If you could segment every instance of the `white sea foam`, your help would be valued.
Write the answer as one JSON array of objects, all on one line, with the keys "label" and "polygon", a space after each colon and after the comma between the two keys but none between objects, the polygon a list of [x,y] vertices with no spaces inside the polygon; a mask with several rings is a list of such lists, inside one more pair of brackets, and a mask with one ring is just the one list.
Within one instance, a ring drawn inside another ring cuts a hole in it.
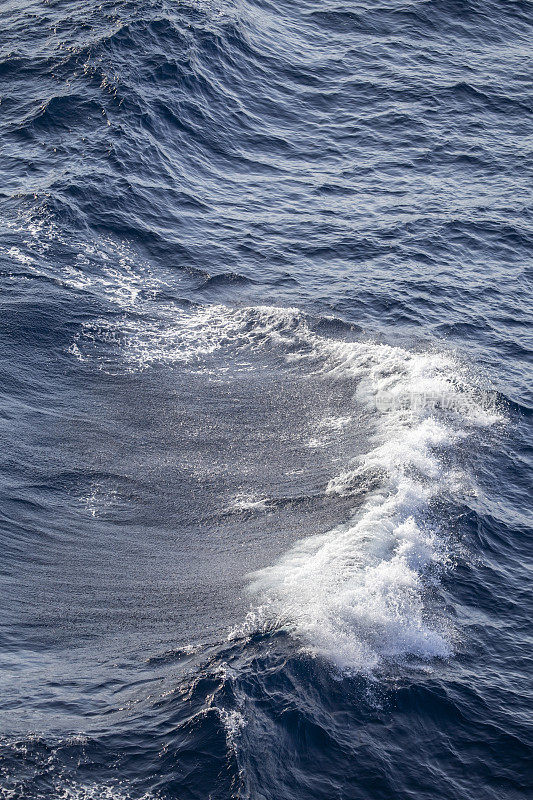
[{"label": "white sea foam", "polygon": [[[120,786],[115,786],[96,784],[71,784],[57,787],[52,796],[48,795],[55,800],[131,800],[132,796],[127,789]],[[157,800],[157,796],[150,792],[146,792],[140,798],[136,793],[135,796],[141,800]]]},{"label": "white sea foam", "polygon": [[[83,292],[108,301],[111,307],[126,310],[135,310],[140,293],[155,292],[167,286],[165,281],[155,276],[147,264],[142,263],[126,242],[102,236],[92,242],[82,239],[76,241],[66,237],[64,232],[49,218],[31,212],[16,221],[4,221],[5,228],[18,233],[23,242],[23,250],[19,247],[6,247],[0,243],[0,252],[15,262],[23,264],[26,275],[46,278],[67,289]],[[53,246],[59,244],[73,252],[71,263],[51,259],[47,257]],[[15,279],[19,279],[20,275],[11,275]]]},{"label": "white sea foam", "polygon": [[[167,304],[159,303],[156,310],[145,302],[138,302],[118,320],[101,319],[85,324],[71,345],[70,352],[82,361],[95,360],[103,369],[114,369],[121,360],[127,370],[139,371],[157,363],[182,363],[195,364],[202,371],[202,361],[211,354],[224,348],[232,348],[234,353],[248,349],[256,350],[266,343],[282,345],[297,341],[304,344],[299,327],[299,313],[294,309],[280,309],[269,307],[234,309],[222,305],[202,306],[192,311],[181,309],[172,303]],[[102,346],[114,348],[111,352],[105,352]],[[249,363],[244,362],[243,368],[249,369]],[[117,296],[120,297],[119,288],[117,284]]]},{"label": "white sea foam", "polygon": [[336,431],[340,430],[346,427],[352,420],[352,416],[348,416],[338,417],[330,416],[323,419],[320,423],[321,427],[331,430]]},{"label": "white sea foam", "polygon": [[[457,470],[448,471],[445,453],[475,425],[490,425],[499,417],[494,409],[482,409],[472,397],[462,402],[463,416],[439,416],[421,405],[376,415],[375,447],[353,465],[353,469],[331,479],[327,491],[347,493],[363,485],[368,475],[377,476],[379,488],[372,491],[351,522],[317,537],[301,541],[276,564],[255,574],[251,588],[262,599],[261,618],[271,624],[273,619],[291,631],[312,651],[326,655],[342,668],[371,670],[384,658],[395,658],[409,654],[425,658],[450,654],[449,624],[443,615],[430,610],[426,601],[429,588],[449,559],[443,530],[434,530],[428,520],[430,504],[443,489],[457,481]],[[364,355],[358,346],[343,359],[347,370],[360,370],[359,399],[370,406],[383,385],[399,393],[426,389],[450,391],[458,374],[448,356],[412,354],[398,348],[370,347]],[[458,384],[455,390],[465,392],[465,386]],[[340,358],[333,369],[340,370]]]},{"label": "white sea foam", "polygon": [[235,496],[229,506],[229,510],[238,512],[245,511],[259,511],[266,510],[270,504],[268,498],[259,497],[252,493],[241,492]]},{"label": "white sea foam", "polygon": [[[373,486],[351,521],[319,536],[301,540],[274,565],[254,574],[250,589],[261,603],[248,618],[245,628],[282,627],[294,634],[308,650],[327,656],[342,668],[370,670],[386,658],[397,658],[410,654],[424,659],[450,655],[450,626],[445,616],[426,601],[449,559],[445,531],[430,524],[430,505],[443,491],[454,492],[461,475],[450,463],[449,452],[465,437],[502,419],[500,413],[472,384],[471,378],[452,355],[438,352],[420,353],[380,344],[331,341],[314,334],[295,310],[284,310],[277,317],[274,310],[254,309],[260,324],[250,336],[254,345],[266,334],[282,345],[298,345],[300,357],[312,359],[317,374],[356,378],[358,385],[355,402],[373,412],[375,427],[373,447],[346,471],[330,480],[326,491],[347,494]],[[385,392],[396,401],[380,406],[379,397]]]},{"label": "white sea foam", "polygon": [[219,707],[218,712],[226,734],[226,739],[229,747],[235,749],[237,739],[242,730],[246,726],[246,721],[243,715],[240,711],[235,709],[229,710]]}]

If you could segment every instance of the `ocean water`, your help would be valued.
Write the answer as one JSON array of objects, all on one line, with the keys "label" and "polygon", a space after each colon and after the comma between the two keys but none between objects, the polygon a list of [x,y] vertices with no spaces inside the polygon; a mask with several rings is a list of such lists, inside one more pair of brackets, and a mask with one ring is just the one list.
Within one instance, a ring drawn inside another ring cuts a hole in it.
[{"label": "ocean water", "polygon": [[0,6],[0,265],[1,429],[0,798],[13,800],[519,800],[532,792],[532,615],[531,576],[533,172],[532,3],[527,0],[129,0],[5,0]]}]

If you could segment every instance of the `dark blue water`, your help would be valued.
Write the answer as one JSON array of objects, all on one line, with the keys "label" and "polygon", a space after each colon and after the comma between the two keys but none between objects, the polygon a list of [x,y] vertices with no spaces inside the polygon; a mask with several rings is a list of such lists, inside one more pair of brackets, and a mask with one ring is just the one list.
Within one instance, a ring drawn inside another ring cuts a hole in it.
[{"label": "dark blue water", "polygon": [[147,0],[143,1],[5,0],[0,6],[1,513],[0,796],[6,800],[245,800],[518,800],[532,790],[531,473],[532,459],[532,81],[533,4],[525,0],[366,0]]}]

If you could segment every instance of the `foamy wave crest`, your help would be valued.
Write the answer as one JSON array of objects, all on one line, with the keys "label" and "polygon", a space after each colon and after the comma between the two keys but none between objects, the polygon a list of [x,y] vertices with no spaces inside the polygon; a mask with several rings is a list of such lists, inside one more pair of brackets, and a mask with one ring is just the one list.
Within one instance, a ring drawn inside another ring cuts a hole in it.
[{"label": "foamy wave crest", "polygon": [[325,655],[343,668],[372,669],[383,657],[392,658],[409,654],[425,658],[450,655],[445,621],[430,614],[424,604],[424,596],[430,583],[436,579],[448,556],[442,538],[421,520],[437,487],[424,487],[415,480],[395,478],[390,481],[391,485],[376,493],[367,501],[357,520],[320,536],[301,541],[275,565],[256,574],[251,589],[263,597],[258,624],[272,621],[296,634],[311,651]]},{"label": "foamy wave crest", "polygon": [[[451,628],[444,614],[430,601],[442,572],[450,563],[445,531],[431,523],[431,504],[444,492],[453,493],[461,483],[460,473],[451,466],[450,451],[463,439],[503,419],[495,404],[473,386],[471,378],[452,355],[439,353],[414,353],[402,348],[378,344],[331,341],[297,328],[292,337],[305,342],[309,353],[323,357],[319,373],[357,378],[356,402],[373,412],[375,446],[354,462],[353,467],[329,481],[328,493],[356,494],[364,487],[366,500],[350,522],[318,536],[299,541],[278,563],[254,574],[250,588],[262,603],[248,618],[245,629],[281,627],[295,635],[309,651],[327,656],[343,669],[371,670],[384,660],[410,655],[425,659],[448,656],[451,652]],[[396,398],[394,403],[379,404],[381,395]]]}]

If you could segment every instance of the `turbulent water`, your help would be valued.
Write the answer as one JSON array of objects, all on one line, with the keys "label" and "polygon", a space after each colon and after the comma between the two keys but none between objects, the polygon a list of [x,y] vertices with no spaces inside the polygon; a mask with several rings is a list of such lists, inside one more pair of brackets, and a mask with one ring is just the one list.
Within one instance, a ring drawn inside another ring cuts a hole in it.
[{"label": "turbulent water", "polygon": [[532,82],[533,4],[527,0],[362,0],[116,0],[6,0],[0,6],[0,261],[1,431],[0,796],[6,800],[519,800],[531,791],[532,735],[531,469],[532,465]]}]

